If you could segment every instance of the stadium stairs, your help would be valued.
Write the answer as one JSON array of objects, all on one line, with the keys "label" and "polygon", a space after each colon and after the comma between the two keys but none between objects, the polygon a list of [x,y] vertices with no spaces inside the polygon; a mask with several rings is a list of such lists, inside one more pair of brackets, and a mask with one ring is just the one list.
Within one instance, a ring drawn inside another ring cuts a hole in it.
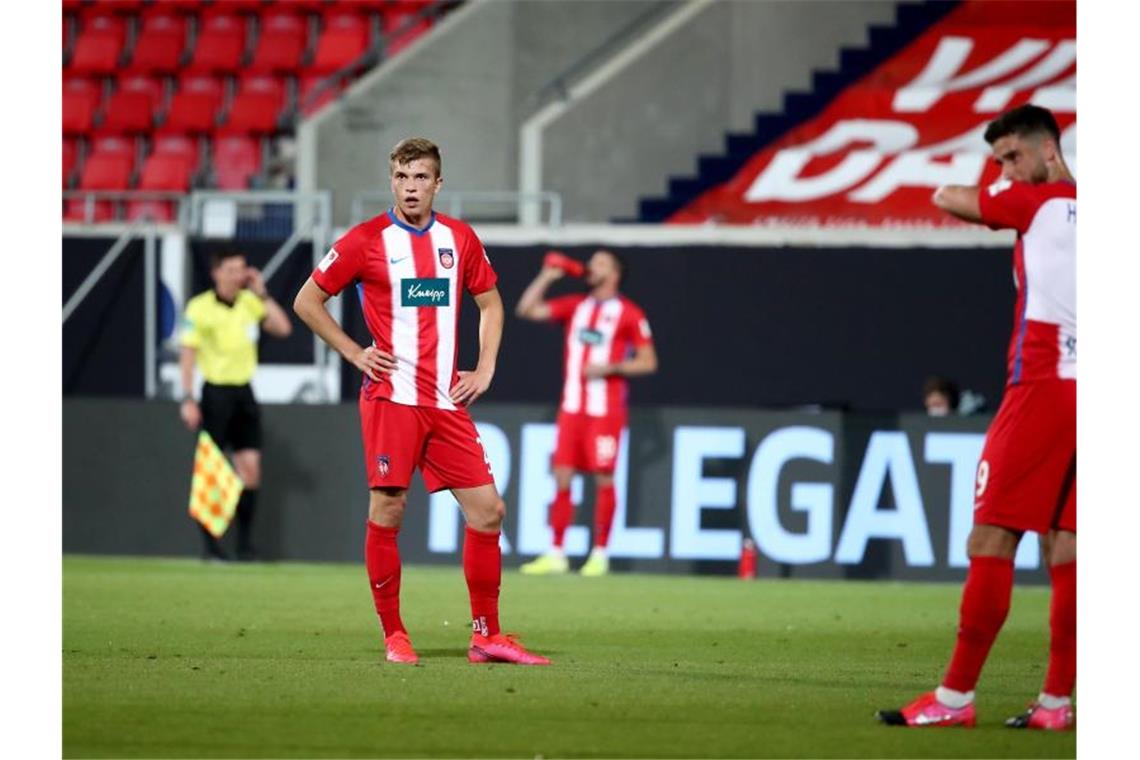
[{"label": "stadium stairs", "polygon": [[613,220],[619,222],[662,223],[706,191],[731,179],[750,158],[799,124],[817,115],[846,87],[895,54],[956,7],[959,3],[938,1],[919,4],[899,4],[894,25],[873,25],[869,30],[869,45],[857,48],[845,48],[840,51],[840,65],[836,71],[814,71],[812,88],[805,92],[792,91],[785,94],[781,112],[758,112],[754,118],[754,129],[749,133],[728,133],[725,138],[725,151],[715,155],[702,154],[698,157],[696,176],[670,177],[666,196],[640,199],[638,218]]}]

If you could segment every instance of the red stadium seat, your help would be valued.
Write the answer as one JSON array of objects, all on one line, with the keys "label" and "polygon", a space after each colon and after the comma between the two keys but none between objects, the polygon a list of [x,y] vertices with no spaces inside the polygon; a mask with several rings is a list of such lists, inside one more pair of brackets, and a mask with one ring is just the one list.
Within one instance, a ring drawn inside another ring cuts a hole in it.
[{"label": "red stadium seat", "polygon": [[165,12],[145,15],[139,36],[135,44],[130,68],[143,72],[173,73],[179,68],[186,41],[186,20],[182,17]]},{"label": "red stadium seat", "polygon": [[73,174],[75,170],[78,157],[78,147],[75,139],[64,137],[62,143],[62,187],[65,189],[69,188]]},{"label": "red stadium seat", "polygon": [[70,135],[81,135],[89,133],[92,129],[95,115],[102,98],[102,87],[92,80],[80,78],[69,78],[64,81],[62,97],[63,133]]},{"label": "red stadium seat", "polygon": [[309,96],[326,77],[319,75],[304,76],[300,81],[298,100],[298,107],[304,116],[309,116],[317,112],[325,105],[335,100],[347,85],[342,82],[323,90],[313,101],[309,102]]},{"label": "red stadium seat", "polygon": [[358,58],[366,52],[369,46],[369,28],[366,19],[362,16],[352,12],[334,11],[325,15],[323,20],[324,26],[319,38],[313,63],[310,70],[315,73],[327,74],[340,69]]},{"label": "red stadium seat", "polygon": [[200,153],[198,140],[189,136],[177,134],[162,134],[155,138],[153,150],[155,154],[161,154],[182,156],[188,161],[192,171],[196,171],[200,163]]},{"label": "red stadium seat", "polygon": [[[134,161],[133,149],[128,141],[117,138],[101,138],[84,164],[77,190],[105,191],[124,190],[128,188]],[[85,220],[87,201],[82,198],[68,200],[64,217],[75,222]],[[106,221],[114,218],[114,202],[109,200],[96,200],[94,204],[94,221]]]},{"label": "red stadium seat", "polygon": [[123,19],[113,15],[93,15],[85,19],[76,42],[69,70],[77,74],[98,74],[109,75],[116,71],[126,36],[126,25]]},{"label": "red stadium seat", "polygon": [[153,126],[154,114],[162,99],[162,85],[156,80],[143,76],[129,76],[120,80],[118,89],[111,97],[106,108],[105,118],[99,131],[113,133],[149,133]]},{"label": "red stadium seat", "polygon": [[270,134],[278,130],[278,118],[285,103],[285,91],[282,81],[271,76],[254,75],[242,79],[238,91],[232,102],[227,122],[221,127],[220,131],[227,134],[239,133]]},{"label": "red stadium seat", "polygon": [[332,8],[335,4],[332,0],[276,0],[274,5],[280,8],[289,10],[293,12],[316,13]]},{"label": "red stadium seat", "polygon": [[[392,34],[387,36],[384,51],[386,56],[390,57],[395,55],[407,47],[424,33],[431,28],[432,22],[427,19],[420,19],[411,23],[412,16],[407,16],[402,19],[399,26],[392,28]],[[406,29],[403,25],[406,19],[410,24]]]},{"label": "red stadium seat", "polygon": [[138,189],[140,190],[185,192],[190,189],[193,168],[187,155],[175,153],[166,153],[154,152],[144,162]]},{"label": "red stadium seat", "polygon": [[275,12],[263,15],[259,40],[249,69],[253,71],[294,73],[300,68],[302,56],[306,46],[306,21],[299,16],[292,13]]},{"label": "red stadium seat", "polygon": [[212,157],[212,169],[218,188],[225,190],[248,190],[250,178],[261,169],[261,151],[259,143],[255,138],[235,135],[221,135],[214,142]]},{"label": "red stadium seat", "polygon": [[206,72],[231,73],[236,72],[240,67],[246,44],[246,23],[244,19],[231,13],[219,13],[215,15],[209,15],[203,18],[201,27],[190,66],[192,70]]},{"label": "red stadium seat", "polygon": [[220,80],[208,76],[188,75],[182,79],[179,91],[172,98],[166,121],[159,130],[165,133],[197,133],[212,132],[216,125],[216,117],[223,100],[223,89]]}]

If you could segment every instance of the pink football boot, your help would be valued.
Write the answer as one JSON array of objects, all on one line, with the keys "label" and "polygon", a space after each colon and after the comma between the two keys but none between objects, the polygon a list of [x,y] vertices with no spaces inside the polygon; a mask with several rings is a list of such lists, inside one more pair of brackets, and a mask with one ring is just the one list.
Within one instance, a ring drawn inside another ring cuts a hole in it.
[{"label": "pink football boot", "polygon": [[976,723],[976,714],[973,702],[961,708],[952,708],[943,704],[936,699],[934,692],[929,692],[922,695],[908,705],[898,710],[881,710],[876,713],[876,717],[885,724],[913,727],[944,726],[953,726],[974,727]]},{"label": "pink football boot", "polygon": [[485,636],[479,633],[473,633],[470,643],[468,658],[470,663],[511,663],[525,665],[549,665],[551,660],[528,651],[518,642],[513,634],[498,634],[490,636]]},{"label": "pink football boot", "polygon": [[418,656],[413,648],[408,636],[405,632],[399,631],[385,638],[386,652],[386,659],[390,662],[408,664],[414,664],[418,663]]},{"label": "pink football boot", "polygon": [[1054,709],[1047,708],[1034,701],[1025,713],[1008,719],[1004,724],[1009,728],[1023,728],[1059,731],[1072,729],[1074,721],[1073,708],[1071,703]]}]

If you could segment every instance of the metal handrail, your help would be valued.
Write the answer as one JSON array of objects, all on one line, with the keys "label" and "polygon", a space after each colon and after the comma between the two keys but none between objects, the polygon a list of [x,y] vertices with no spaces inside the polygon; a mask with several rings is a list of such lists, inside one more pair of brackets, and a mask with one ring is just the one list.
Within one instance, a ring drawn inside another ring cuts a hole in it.
[{"label": "metal handrail", "polygon": [[94,216],[95,204],[99,201],[106,201],[127,203],[133,201],[169,201],[177,203],[176,220],[181,218],[183,211],[183,204],[189,194],[182,192],[160,191],[120,190],[113,191],[101,190],[75,190],[62,192],[62,200],[85,199],[83,223],[91,224],[95,223]]},{"label": "metal handrail", "polygon": [[[558,227],[562,226],[562,212],[563,204],[561,194],[555,191],[524,192],[520,191],[477,191],[450,190],[441,192],[437,200],[437,206],[446,207],[449,216],[462,217],[464,203],[501,202],[507,205],[513,205],[515,212],[523,204],[536,203],[541,207],[545,202],[549,207],[549,216],[548,227]],[[367,205],[383,204],[385,207],[391,203],[391,193],[382,191],[366,191],[355,195],[352,202],[351,212],[354,223],[362,221],[369,217],[365,209]]]}]

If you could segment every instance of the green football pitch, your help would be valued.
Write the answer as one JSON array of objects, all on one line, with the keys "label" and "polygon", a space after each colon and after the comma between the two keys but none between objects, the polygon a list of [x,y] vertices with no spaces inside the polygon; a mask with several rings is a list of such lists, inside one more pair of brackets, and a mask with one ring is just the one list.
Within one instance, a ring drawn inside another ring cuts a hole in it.
[{"label": "green football pitch", "polygon": [[1048,590],[1020,589],[978,689],[979,728],[908,730],[877,725],[874,709],[897,706],[936,683],[952,645],[959,591],[955,585],[785,581],[634,575],[538,578],[505,572],[501,607],[505,631],[520,631],[527,646],[554,658],[550,668],[467,664],[468,610],[460,568],[406,567],[403,578],[403,617],[422,659],[416,667],[387,664],[362,565],[283,564],[205,565],[189,560],[63,558],[63,745],[65,757],[1075,757],[1075,735],[1009,730],[1001,720],[1020,711],[1040,688],[1046,655]]}]

